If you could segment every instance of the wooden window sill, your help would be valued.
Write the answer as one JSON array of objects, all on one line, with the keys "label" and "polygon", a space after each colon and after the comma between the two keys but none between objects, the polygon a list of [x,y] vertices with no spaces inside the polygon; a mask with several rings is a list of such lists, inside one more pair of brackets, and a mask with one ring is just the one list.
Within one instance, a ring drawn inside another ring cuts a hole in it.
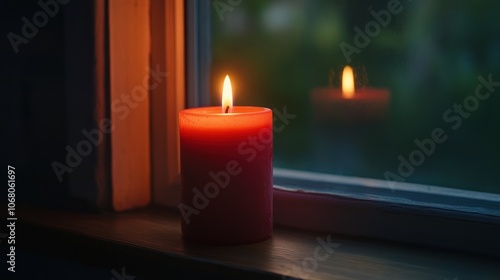
[{"label": "wooden window sill", "polygon": [[[47,257],[83,263],[92,267],[100,267],[108,279],[113,278],[110,271],[115,268],[118,272],[125,266],[127,274],[136,276],[136,279],[209,278],[226,279],[290,279],[287,277],[322,279],[500,279],[500,261],[481,257],[424,248],[410,247],[370,240],[358,240],[331,234],[331,241],[340,245],[323,260],[317,258],[314,253],[319,244],[317,238],[326,239],[330,234],[301,231],[277,226],[271,239],[255,244],[236,246],[195,246],[183,243],[181,237],[179,215],[171,210],[150,208],[118,213],[91,214],[87,213],[74,213],[35,208],[30,208],[19,212],[19,227],[16,232],[18,243],[23,249]],[[318,267],[309,270],[301,268],[305,260],[313,267],[313,258],[316,262]],[[19,269],[30,269],[27,265],[22,264],[20,258]],[[324,256],[325,250],[319,251]]]}]

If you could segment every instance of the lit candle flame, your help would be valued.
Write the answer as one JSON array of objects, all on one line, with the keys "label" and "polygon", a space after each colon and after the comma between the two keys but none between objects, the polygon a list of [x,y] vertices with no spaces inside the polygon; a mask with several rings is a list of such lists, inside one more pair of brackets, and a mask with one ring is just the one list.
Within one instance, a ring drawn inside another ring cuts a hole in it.
[{"label": "lit candle flame", "polygon": [[233,107],[232,88],[230,80],[228,75],[226,75],[223,86],[222,99],[222,112],[224,113],[228,113],[232,112]]},{"label": "lit candle flame", "polygon": [[345,66],[343,71],[342,78],[342,96],[347,99],[355,97],[354,96],[355,91],[354,78],[353,69],[349,66]]}]

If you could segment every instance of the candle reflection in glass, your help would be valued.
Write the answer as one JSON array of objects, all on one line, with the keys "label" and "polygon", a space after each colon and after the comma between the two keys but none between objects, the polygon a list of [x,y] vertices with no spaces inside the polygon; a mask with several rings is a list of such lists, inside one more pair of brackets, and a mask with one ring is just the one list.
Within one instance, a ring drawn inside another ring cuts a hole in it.
[{"label": "candle reflection in glass", "polygon": [[[313,119],[311,126],[312,133],[311,142],[311,152],[315,166],[321,166],[319,171],[347,175],[359,175],[371,165],[369,161],[372,156],[366,155],[367,151],[375,150],[367,147],[375,147],[384,139],[379,136],[383,133],[385,121],[387,119],[390,99],[390,91],[385,88],[356,87],[355,73],[349,65],[343,68],[341,80],[341,87],[314,88],[310,94]],[[339,164],[332,165],[332,158],[342,159],[335,161]]]},{"label": "candle reflection in glass", "polygon": [[311,94],[312,109],[316,120],[337,123],[370,122],[383,120],[387,115],[390,96],[389,90],[384,88],[374,88],[364,87],[359,89],[355,88],[354,72],[351,66],[345,66],[342,75],[342,88],[328,87],[314,89]]}]

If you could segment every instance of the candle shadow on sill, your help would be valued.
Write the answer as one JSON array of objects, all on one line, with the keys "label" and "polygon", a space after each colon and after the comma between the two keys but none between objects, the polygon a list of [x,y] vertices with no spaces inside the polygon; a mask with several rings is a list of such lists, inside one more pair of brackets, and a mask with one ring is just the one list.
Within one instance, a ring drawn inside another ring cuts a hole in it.
[{"label": "candle shadow on sill", "polygon": [[199,245],[190,243],[183,241],[183,247],[186,254],[191,256],[208,258],[212,260],[229,262],[238,264],[245,263],[254,264],[263,269],[269,267],[270,265],[273,254],[272,253],[276,246],[272,235],[270,238],[259,242],[241,245]]}]

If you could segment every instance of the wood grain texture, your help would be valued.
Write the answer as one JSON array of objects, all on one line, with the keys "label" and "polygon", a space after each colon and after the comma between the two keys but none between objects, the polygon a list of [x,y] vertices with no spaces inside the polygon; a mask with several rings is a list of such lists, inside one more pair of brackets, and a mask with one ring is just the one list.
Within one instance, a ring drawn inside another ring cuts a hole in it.
[{"label": "wood grain texture", "polygon": [[[106,36],[106,24],[107,20],[106,9],[106,3],[100,0],[94,0],[94,7],[95,21],[94,30],[95,38],[94,47],[96,51],[95,72],[95,89],[97,94],[97,98],[95,102],[96,113],[93,115],[97,125],[105,118],[109,119],[110,109],[110,101],[108,93],[108,63],[106,59],[107,55],[106,50],[108,39]],[[111,199],[110,148],[110,138],[108,133],[103,133],[103,139],[97,149],[97,156],[95,172],[95,179],[99,188],[97,195],[97,202],[101,209],[110,209]]]},{"label": "wood grain texture", "polygon": [[[273,275],[287,280],[287,276],[310,279],[486,279],[500,279],[500,261],[467,255],[459,255],[444,251],[431,250],[414,247],[401,247],[396,244],[382,243],[366,240],[356,240],[327,233],[317,233],[293,230],[285,228],[276,228],[272,238],[255,244],[236,246],[195,246],[183,243],[181,237],[179,216],[172,211],[160,209],[145,209],[101,215],[69,213],[40,209],[30,209],[20,213],[23,223],[35,226],[38,232],[48,229],[59,232],[88,237],[96,243],[103,240],[123,247],[125,251],[129,251],[156,259],[161,263],[180,262],[189,270],[195,270],[203,266],[220,267],[224,270],[240,270],[249,275],[258,270],[265,276]],[[339,243],[338,248],[334,248],[329,254],[322,250],[318,239],[325,241],[329,236],[332,243]],[[164,270],[156,275],[156,279],[168,278],[170,271]],[[58,243],[64,243],[65,238],[58,237]],[[73,246],[70,244],[60,244],[60,246]],[[139,274],[136,279],[143,279]]]},{"label": "wood grain texture", "polygon": [[118,211],[144,206],[149,204],[151,179],[150,172],[150,135],[149,86],[150,30],[149,1],[131,0],[109,0],[109,39],[110,77],[111,120],[114,127],[111,136],[111,163],[113,202],[113,208]]},{"label": "wood grain texture", "polygon": [[[169,178],[167,170],[168,166],[167,137],[167,83],[164,81],[151,90],[151,148],[153,152],[151,155],[152,163],[151,167],[152,183],[152,196],[155,203],[160,200],[160,197],[164,199],[166,198],[165,190],[168,184]],[[165,28],[166,24],[165,17],[165,0],[151,0],[151,30],[152,34],[151,41],[151,65],[157,66],[161,69],[167,69]]]},{"label": "wood grain texture", "polygon": [[179,178],[179,157],[178,112],[184,108],[185,88],[184,13],[184,0],[151,0],[151,30],[152,34],[151,57],[151,67],[157,67],[168,74],[161,82],[152,80],[151,101],[152,152],[152,178],[153,200],[156,204],[165,205],[173,205],[179,201],[180,193],[175,191],[171,186],[177,183]]},{"label": "wood grain texture", "polygon": [[[109,118],[109,102],[106,89],[107,62],[106,51],[106,27],[105,2],[96,0],[79,2],[64,6],[65,24],[65,54],[66,58],[65,73],[66,100],[67,104],[66,117],[68,132],[68,144],[71,149],[85,151],[89,148],[80,147],[84,142],[91,146],[89,154],[80,151],[81,159],[68,176],[69,194],[72,199],[69,208],[76,207],[82,209],[104,209],[109,207],[110,196],[109,147],[109,134],[101,132],[98,124],[104,119]],[[100,140],[98,144],[90,143],[84,132],[98,132]]]},{"label": "wood grain texture", "polygon": [[179,111],[185,108],[186,88],[185,65],[185,37],[184,0],[167,0],[165,9],[167,22],[166,27],[167,67],[167,96],[167,152],[168,181],[167,190],[168,193],[166,198],[159,197],[157,201],[170,206],[177,205],[178,198],[180,197],[180,192],[172,192],[172,185],[178,184],[180,177],[180,153],[179,130]]}]

